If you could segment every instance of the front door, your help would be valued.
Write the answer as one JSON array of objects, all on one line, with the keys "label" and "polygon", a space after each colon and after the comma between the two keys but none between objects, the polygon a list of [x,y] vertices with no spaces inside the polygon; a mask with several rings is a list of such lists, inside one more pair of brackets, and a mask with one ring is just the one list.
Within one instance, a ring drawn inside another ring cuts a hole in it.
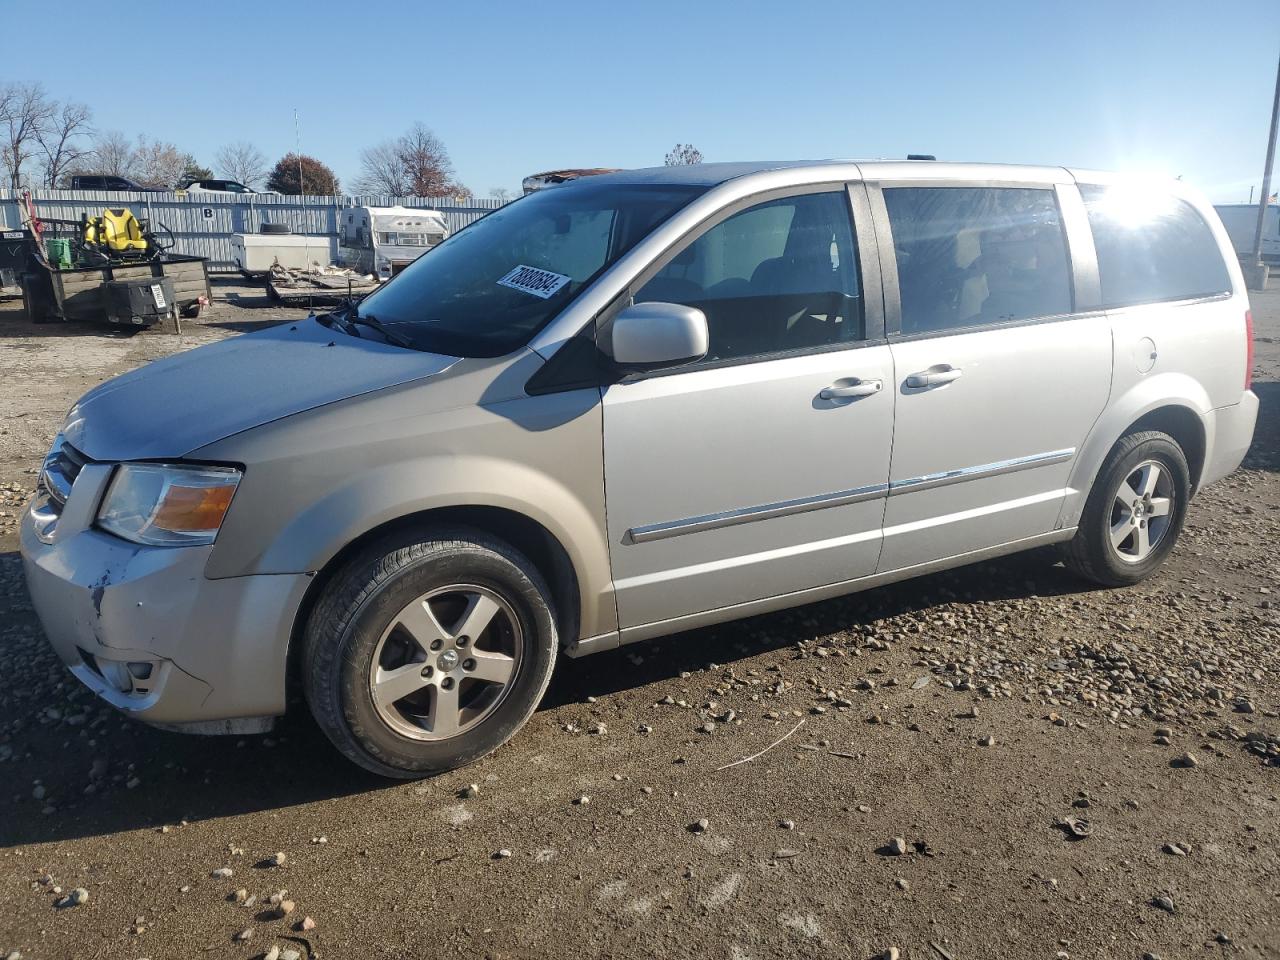
[{"label": "front door", "polygon": [[[860,270],[850,213],[850,193],[840,187],[773,197],[722,214],[686,239],[635,293],[635,300],[683,303],[705,311],[710,333],[710,352],[702,362],[610,385],[603,394],[608,529],[620,622],[623,630],[872,574],[876,568],[888,474],[894,403],[891,354],[878,335],[882,318],[875,262]],[[869,309],[864,295],[869,279],[876,292]]]},{"label": "front door", "polygon": [[897,407],[880,571],[890,571],[1051,533],[1057,521],[1077,453],[1108,399],[1111,381],[1111,330],[1103,312],[1075,313],[1070,257],[1056,189],[1047,184],[1024,187],[954,186],[885,186],[883,208],[890,232],[898,298],[890,297],[889,318]]}]

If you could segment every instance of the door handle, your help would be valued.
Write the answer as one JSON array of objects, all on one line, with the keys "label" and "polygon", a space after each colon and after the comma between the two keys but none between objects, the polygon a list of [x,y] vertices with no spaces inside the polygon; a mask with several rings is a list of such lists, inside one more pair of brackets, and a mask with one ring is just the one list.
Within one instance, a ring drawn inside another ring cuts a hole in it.
[{"label": "door handle", "polygon": [[962,370],[945,364],[941,364],[921,372],[916,373],[906,376],[905,385],[910,388],[920,389],[943,385],[957,380],[962,374]]},{"label": "door handle", "polygon": [[880,379],[872,380],[863,380],[854,378],[847,382],[839,382],[823,389],[819,395],[822,400],[847,399],[872,395],[879,392],[883,389],[883,383]]}]

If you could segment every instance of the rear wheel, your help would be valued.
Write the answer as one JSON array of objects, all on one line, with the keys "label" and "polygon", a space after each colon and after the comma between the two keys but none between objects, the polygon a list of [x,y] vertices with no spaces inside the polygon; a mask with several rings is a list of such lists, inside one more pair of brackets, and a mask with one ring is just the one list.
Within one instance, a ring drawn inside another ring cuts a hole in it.
[{"label": "rear wheel", "polygon": [[477,531],[457,528],[383,542],[356,557],[333,579],[311,616],[307,627],[304,670],[307,699],[320,726],[339,749],[356,763],[383,776],[407,778],[425,776],[464,765],[499,747],[521,727],[536,708],[549,680],[558,644],[549,590],[534,566],[510,546]]},{"label": "rear wheel", "polygon": [[1067,545],[1066,565],[1080,576],[1111,587],[1136,583],[1151,575],[1172,551],[1183,524],[1190,495],[1189,469],[1181,447],[1166,434],[1152,431],[1132,434],[1121,439],[1108,455],[1090,493],[1075,538]]}]

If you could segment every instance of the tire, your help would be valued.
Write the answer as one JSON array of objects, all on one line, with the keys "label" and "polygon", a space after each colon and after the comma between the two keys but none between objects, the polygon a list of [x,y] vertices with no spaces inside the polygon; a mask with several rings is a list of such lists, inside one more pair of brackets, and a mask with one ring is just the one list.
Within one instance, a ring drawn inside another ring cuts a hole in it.
[{"label": "tire", "polygon": [[[1174,547],[1184,522],[1191,490],[1189,469],[1183,450],[1168,434],[1147,430],[1122,437],[1108,454],[1089,494],[1075,537],[1066,545],[1065,565],[1080,577],[1111,587],[1131,585],[1147,578],[1161,566]],[[1149,483],[1154,485],[1151,491],[1141,489]]]},{"label": "tire", "polygon": [[[479,531],[461,527],[444,527],[387,538],[358,554],[327,584],[306,625],[303,656],[304,692],[314,718],[335,746],[355,764],[387,778],[413,779],[440,773],[475,761],[508,741],[532,715],[548,685],[559,644],[551,592],[533,563],[509,545]],[[478,628],[468,637],[467,624]]]}]

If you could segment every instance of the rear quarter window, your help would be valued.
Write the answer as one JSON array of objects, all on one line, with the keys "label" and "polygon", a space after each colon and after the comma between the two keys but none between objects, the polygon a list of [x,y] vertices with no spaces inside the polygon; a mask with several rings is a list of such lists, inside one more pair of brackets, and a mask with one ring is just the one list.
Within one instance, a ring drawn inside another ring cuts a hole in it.
[{"label": "rear quarter window", "polygon": [[1144,303],[1200,298],[1231,292],[1230,277],[1217,242],[1207,223],[1190,204],[1169,195],[1118,187],[1080,185],[1097,253],[1103,307],[1121,307]]}]

